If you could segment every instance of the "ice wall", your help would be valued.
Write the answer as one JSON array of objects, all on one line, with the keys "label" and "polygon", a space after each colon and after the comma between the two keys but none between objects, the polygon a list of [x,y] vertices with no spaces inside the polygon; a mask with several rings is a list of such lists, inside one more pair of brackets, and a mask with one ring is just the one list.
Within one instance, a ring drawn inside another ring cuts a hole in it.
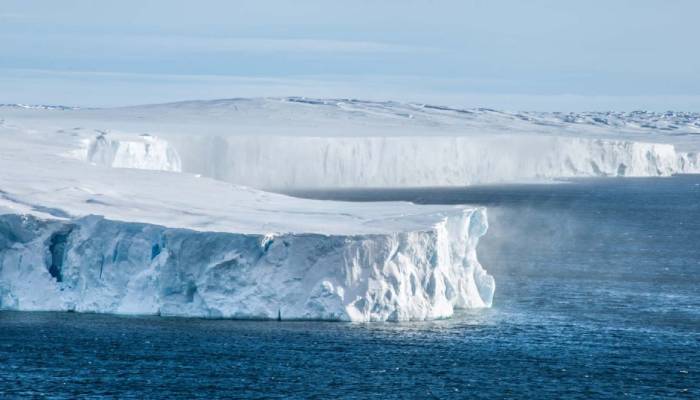
[{"label": "ice wall", "polygon": [[94,138],[83,140],[83,148],[78,151],[80,157],[91,163],[118,168],[132,168],[181,172],[181,162],[178,154],[167,141],[148,135],[130,135],[126,137],[118,137],[114,138],[110,135],[103,133]]},{"label": "ice wall", "polygon": [[[547,113],[507,112],[485,109],[462,109],[431,105],[346,99],[259,98],[184,102],[111,109],[74,110],[49,110],[0,107],[8,125],[47,134],[58,127],[64,132],[86,140],[80,158],[99,165],[189,172],[225,181],[259,188],[280,189],[338,187],[460,186],[485,183],[544,181],[559,178],[619,176],[666,176],[677,173],[700,173],[700,115],[693,113],[608,112],[604,113]],[[66,134],[63,139],[71,143],[73,137]],[[94,131],[110,132],[96,137]],[[142,131],[155,135],[138,135]]]},{"label": "ice wall", "polygon": [[533,181],[557,178],[619,176],[668,176],[675,173],[700,172],[697,154],[678,153],[673,145],[628,141],[541,135],[423,136],[389,137],[298,137],[276,136],[205,136],[169,137],[181,156],[184,171],[198,173],[221,180],[263,188],[456,186],[484,183]]},{"label": "ice wall", "polygon": [[95,215],[68,221],[42,220],[30,216],[0,215],[0,308],[22,310],[71,310],[86,312],[239,318],[347,320],[351,321],[418,320],[449,317],[455,308],[491,306],[495,280],[480,266],[476,256],[477,241],[487,230],[485,210],[476,207],[446,218],[430,230],[364,235],[284,234],[277,236],[203,232],[138,223],[116,222]]}]

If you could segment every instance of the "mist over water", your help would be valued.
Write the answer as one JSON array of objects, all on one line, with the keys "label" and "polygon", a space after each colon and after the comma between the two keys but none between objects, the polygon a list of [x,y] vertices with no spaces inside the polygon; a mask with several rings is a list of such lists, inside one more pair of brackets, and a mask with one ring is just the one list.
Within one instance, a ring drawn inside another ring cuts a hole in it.
[{"label": "mist over water", "polygon": [[698,398],[700,389],[700,176],[678,176],[670,178],[616,179],[590,179],[559,184],[488,186],[452,189],[347,190],[292,193],[299,196],[360,201],[406,200],[419,203],[478,204],[488,207],[490,228],[477,247],[480,261],[496,280],[496,295],[491,309],[461,311],[450,320],[409,323],[354,324],[311,322],[266,322],[44,313],[0,312],[0,388],[12,388],[11,395],[55,394],[57,398],[70,398],[89,386],[95,395],[126,397],[210,398],[215,396],[301,398],[313,392],[321,398],[550,398]]},{"label": "mist over water", "polygon": [[645,312],[657,312],[652,325],[643,319],[637,321],[649,329],[655,325],[678,324],[696,332],[700,330],[700,298],[698,294],[700,266],[700,175],[686,175],[666,178],[582,179],[553,184],[530,184],[496,185],[446,189],[348,190],[344,191],[295,193],[304,196],[360,201],[379,200],[403,200],[426,204],[475,204],[487,206],[490,228],[477,247],[480,261],[496,279],[497,287],[493,308],[504,311],[521,310],[530,319],[555,313],[575,313],[577,318],[592,318],[591,322],[602,320],[601,312],[610,312],[609,318],[623,318],[632,323]]},{"label": "mist over water", "polygon": [[[561,363],[583,371],[605,369],[610,376],[607,382],[618,394],[670,395],[677,387],[678,393],[700,395],[696,382],[700,366],[700,175],[688,175],[669,178],[583,179],[553,184],[528,184],[481,186],[472,188],[318,192],[301,194],[330,199],[357,200],[404,200],[427,204],[477,204],[488,206],[489,230],[479,243],[478,252],[481,263],[496,278],[496,291],[492,310],[476,312],[483,323],[492,323],[499,326],[514,324],[525,331],[519,346],[526,348],[546,346],[547,350],[530,356],[551,360],[552,352],[561,352]],[[688,380],[681,378],[687,372],[696,378]],[[634,381],[634,389],[625,386]],[[601,382],[587,382],[592,387]]]}]

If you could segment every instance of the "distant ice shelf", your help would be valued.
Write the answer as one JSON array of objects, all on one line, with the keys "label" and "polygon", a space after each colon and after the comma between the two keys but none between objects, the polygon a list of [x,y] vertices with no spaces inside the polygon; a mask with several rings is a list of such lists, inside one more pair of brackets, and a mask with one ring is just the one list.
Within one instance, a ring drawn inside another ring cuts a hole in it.
[{"label": "distant ice shelf", "polygon": [[678,152],[672,144],[640,142],[619,140],[540,135],[513,135],[427,136],[396,137],[297,137],[281,136],[175,137],[172,142],[182,158],[184,170],[226,181],[262,188],[281,189],[314,188],[467,186],[479,184],[545,181],[561,178],[590,177],[633,177],[666,176],[682,173],[700,173],[700,164],[697,153]]},{"label": "distant ice shelf", "polygon": [[94,163],[116,167],[181,171],[262,189],[284,189],[342,187],[383,187],[460,186],[492,183],[546,181],[559,178],[667,176],[682,173],[700,173],[700,115],[692,113],[511,113],[485,109],[466,110],[439,106],[339,99],[272,98],[199,101],[110,109],[56,109],[0,107],[5,121],[37,131],[59,129],[82,138],[82,158]]}]

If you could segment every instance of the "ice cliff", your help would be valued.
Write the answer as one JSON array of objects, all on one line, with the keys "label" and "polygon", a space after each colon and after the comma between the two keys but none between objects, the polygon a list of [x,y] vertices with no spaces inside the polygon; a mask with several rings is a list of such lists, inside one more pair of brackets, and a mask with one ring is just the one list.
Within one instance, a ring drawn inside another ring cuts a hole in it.
[{"label": "ice cliff", "polygon": [[156,225],[111,221],[94,215],[67,221],[42,220],[29,216],[7,215],[0,217],[0,307],[6,309],[35,310],[67,310],[129,314],[278,319],[315,319],[354,321],[417,320],[450,317],[454,309],[490,306],[495,283],[479,264],[475,250],[478,239],[486,230],[485,215],[481,209],[473,209],[445,218],[428,230],[362,235],[287,234],[271,235],[201,232],[185,229],[171,229]]},{"label": "ice cliff", "polygon": [[0,108],[7,120],[37,130],[60,127],[66,132],[83,138],[81,158],[97,164],[117,167],[189,172],[233,183],[268,189],[296,189],[302,187],[370,187],[459,186],[487,183],[537,181],[576,177],[665,176],[680,173],[700,173],[700,115],[691,113],[513,113],[484,109],[461,109],[428,105],[336,99],[271,98],[200,101],[111,109],[52,109]]},{"label": "ice cliff", "polygon": [[181,162],[177,152],[167,141],[148,135],[142,135],[130,137],[117,137],[113,134],[109,135],[105,132],[100,132],[96,137],[83,140],[83,148],[75,152],[82,158],[92,163],[117,168],[132,168],[181,172]]},{"label": "ice cliff", "polygon": [[669,176],[673,174],[700,172],[697,153],[680,153],[670,144],[540,135],[494,136],[473,135],[468,137],[443,136],[369,137],[302,137],[276,136],[182,137],[174,139],[175,147],[179,149],[185,170],[227,181],[258,187],[280,189],[343,187],[384,187],[463,186],[486,183],[543,181],[560,178]]},{"label": "ice cliff", "polygon": [[418,104],[287,98],[279,99],[239,99],[107,109],[76,109],[64,107],[0,106],[0,309],[59,310],[211,317],[368,321],[433,319],[451,316],[455,308],[490,307],[495,289],[494,279],[479,264],[475,247],[487,228],[486,210],[477,206],[422,206],[406,203],[349,203],[298,199],[238,185],[262,188],[432,186],[528,181],[591,176],[658,176],[700,172],[700,116],[690,113],[508,113],[482,109],[467,110]]}]

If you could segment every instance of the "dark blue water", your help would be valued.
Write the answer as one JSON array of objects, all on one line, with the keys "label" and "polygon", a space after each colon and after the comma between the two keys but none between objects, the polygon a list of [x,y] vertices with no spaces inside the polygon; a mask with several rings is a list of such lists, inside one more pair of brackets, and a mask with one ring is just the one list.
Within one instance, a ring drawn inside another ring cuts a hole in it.
[{"label": "dark blue water", "polygon": [[303,194],[314,197],[359,200],[409,200],[425,203],[475,203],[488,205],[491,228],[478,247],[481,261],[497,280],[497,292],[492,309],[463,312],[451,320],[425,323],[350,324],[311,322],[262,322],[44,313],[0,312],[0,398],[43,396],[70,398],[81,396],[131,398],[419,398],[700,398],[700,176],[686,176],[667,179],[592,180],[560,185],[528,185],[451,189],[345,191]]}]

